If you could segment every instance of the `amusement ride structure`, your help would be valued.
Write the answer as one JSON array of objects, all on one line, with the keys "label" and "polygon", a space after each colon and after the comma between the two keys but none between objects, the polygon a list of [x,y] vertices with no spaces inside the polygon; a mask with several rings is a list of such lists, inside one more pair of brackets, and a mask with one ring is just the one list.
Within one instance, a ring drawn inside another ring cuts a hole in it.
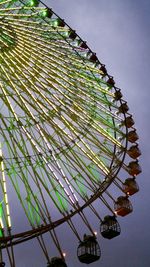
[{"label": "amusement ride structure", "polygon": [[[134,121],[128,107],[127,102],[123,100],[121,90],[115,86],[115,81],[107,72],[105,65],[101,63],[85,42],[53,11],[38,0],[0,0],[0,139],[0,261],[0,267],[7,266],[16,267],[17,263],[15,256],[15,249],[21,242],[27,242],[31,239],[37,240],[46,260],[43,266],[52,267],[66,267],[64,251],[66,244],[61,244],[57,229],[64,224],[73,232],[77,239],[77,256],[80,262],[88,264],[98,260],[102,256],[95,231],[90,222],[93,215],[97,220],[102,237],[112,239],[120,234],[120,227],[116,216],[125,216],[133,211],[129,197],[139,190],[136,180],[136,177],[141,171],[138,159],[141,153],[137,144],[138,136],[134,127]],[[47,235],[54,241],[49,243],[57,248],[56,255],[51,255],[51,251],[46,242]],[[80,221],[84,225],[85,231],[81,234],[81,229],[76,223]],[[17,213],[21,219],[21,223],[17,224]],[[90,212],[91,216],[87,216],[87,210]]]}]

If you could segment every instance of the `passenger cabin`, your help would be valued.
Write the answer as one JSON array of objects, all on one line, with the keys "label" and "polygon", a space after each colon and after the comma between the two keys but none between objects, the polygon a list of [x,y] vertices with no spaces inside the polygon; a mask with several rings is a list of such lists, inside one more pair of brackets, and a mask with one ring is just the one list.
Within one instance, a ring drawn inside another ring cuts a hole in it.
[{"label": "passenger cabin", "polygon": [[128,132],[127,138],[129,142],[133,143],[137,141],[139,138],[138,134],[137,134],[135,129],[132,131]]},{"label": "passenger cabin", "polygon": [[77,36],[76,32],[72,30],[71,32],[70,30],[69,37],[69,38],[73,40],[74,41],[75,40]]},{"label": "passenger cabin", "polygon": [[108,84],[112,86],[116,85],[115,84],[115,82],[113,78],[113,77],[110,76],[108,80],[107,81]]},{"label": "passenger cabin", "polygon": [[131,196],[132,195],[139,191],[139,187],[135,179],[136,178],[127,178],[123,184],[123,190],[125,194],[126,192],[126,194]]},{"label": "passenger cabin", "polygon": [[122,94],[120,89],[116,90],[116,92],[114,93],[114,97],[116,101],[120,100],[122,98]]},{"label": "passenger cabin", "polygon": [[64,259],[57,257],[55,257],[51,259],[50,263],[48,263],[47,267],[67,267],[66,263],[65,263]]},{"label": "passenger cabin", "polygon": [[124,122],[124,124],[125,124],[127,128],[131,128],[134,124],[134,121],[131,115],[127,117],[126,118]]},{"label": "passenger cabin", "polygon": [[134,159],[137,159],[141,154],[141,152],[137,144],[132,146],[131,146],[127,152],[130,157]]},{"label": "passenger cabin", "polygon": [[121,196],[119,197],[118,198],[116,202],[115,201],[114,209],[117,215],[122,216],[122,217],[127,215],[132,212],[133,208],[132,209],[132,205],[128,198],[125,196]]},{"label": "passenger cabin", "polygon": [[65,25],[65,24],[64,20],[63,20],[59,18],[56,19],[57,23],[57,26],[62,27],[66,26]]},{"label": "passenger cabin", "polygon": [[105,216],[103,221],[101,222],[100,229],[101,234],[104,238],[111,239],[119,235],[121,231],[120,226],[115,216],[113,216],[107,215],[109,216]]},{"label": "passenger cabin", "polygon": [[44,17],[51,18],[53,14],[53,11],[50,9],[48,7],[45,11],[44,15],[46,15],[42,17]]},{"label": "passenger cabin", "polygon": [[124,103],[122,103],[119,108],[119,113],[127,113],[129,109],[129,108],[126,102]]},{"label": "passenger cabin", "polygon": [[141,172],[142,171],[140,166],[138,162],[137,161],[133,161],[129,163],[128,166],[128,173],[133,176],[140,174]]},{"label": "passenger cabin", "polygon": [[87,42],[82,42],[80,46],[82,48],[87,49],[88,47],[86,43]]},{"label": "passenger cabin", "polygon": [[104,64],[102,64],[100,68],[100,72],[101,71],[104,73],[101,75],[105,76],[107,74],[107,70]]},{"label": "passenger cabin", "polygon": [[96,53],[92,53],[89,59],[91,61],[95,63],[96,61],[97,63],[98,57],[97,59]]},{"label": "passenger cabin", "polygon": [[88,264],[92,263],[100,259],[101,254],[99,245],[97,241],[95,236],[88,235],[84,235],[84,239],[83,240],[79,245],[77,250],[77,254],[79,261],[83,263]]}]

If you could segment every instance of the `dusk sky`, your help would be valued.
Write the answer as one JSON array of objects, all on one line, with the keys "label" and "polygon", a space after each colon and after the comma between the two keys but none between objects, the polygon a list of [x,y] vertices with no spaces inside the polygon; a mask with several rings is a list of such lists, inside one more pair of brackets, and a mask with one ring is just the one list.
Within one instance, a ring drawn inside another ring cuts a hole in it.
[{"label": "dusk sky", "polygon": [[[102,266],[105,267],[148,267],[150,264],[150,254],[149,250],[150,244],[150,231],[149,227],[150,215],[150,181],[149,174],[150,158],[149,154],[150,148],[150,114],[149,110],[150,100],[150,31],[150,0],[92,0],[58,0],[45,0],[44,3],[48,5],[74,29],[75,29],[82,39],[86,41],[91,49],[96,52],[100,61],[106,65],[109,74],[114,76],[117,86],[121,88],[124,98],[129,104],[131,114],[133,114],[136,123],[135,125],[138,131],[140,137],[139,141],[142,154],[141,158],[142,174],[137,177],[140,188],[140,192],[132,197],[132,201],[134,209],[133,213],[123,218],[119,218],[119,222],[121,226],[122,232],[118,238],[108,241],[100,238],[100,243],[102,251],[102,256],[99,262],[90,265],[94,267]],[[72,255],[68,255],[67,261],[68,267],[78,267],[85,266],[75,260],[75,256],[76,244],[72,244]],[[68,242],[71,242],[70,237]]]},{"label": "dusk sky", "polygon": [[[150,0],[50,0],[43,0],[43,3],[49,7],[67,23],[82,38],[97,56],[101,63],[105,64],[109,75],[113,76],[117,87],[121,88],[123,99],[128,102],[129,110],[135,120],[135,124],[139,137],[139,144],[142,154],[140,158],[140,164],[142,168],[142,173],[136,178],[140,188],[138,193],[130,197],[133,207],[133,212],[127,216],[117,218],[121,227],[121,235],[111,240],[107,240],[101,237],[99,229],[99,222],[94,216],[90,218],[92,226],[98,233],[98,240],[101,250],[101,260],[88,266],[93,267],[150,267],[150,179],[149,175],[150,165],[150,99],[150,17]],[[16,267],[46,267],[46,261],[43,255],[37,252],[36,248],[37,244],[37,240],[32,240],[15,248]],[[76,253],[79,242],[65,224],[58,228],[58,233],[61,238],[61,243],[66,254],[66,259],[67,267],[81,267],[87,266],[78,261]],[[46,243],[50,256],[58,256],[51,239],[46,239]],[[24,222],[18,209],[16,213],[15,219],[19,225],[24,226]],[[80,224],[78,216],[76,216],[76,226],[83,235],[86,231]],[[101,211],[101,203],[100,200],[98,209]],[[6,267],[9,266],[6,259]]]}]

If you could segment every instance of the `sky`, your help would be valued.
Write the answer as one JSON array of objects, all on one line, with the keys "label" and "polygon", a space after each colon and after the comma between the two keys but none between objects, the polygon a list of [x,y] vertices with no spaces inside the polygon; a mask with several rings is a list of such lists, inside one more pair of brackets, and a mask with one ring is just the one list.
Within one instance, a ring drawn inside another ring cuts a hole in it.
[{"label": "sky", "polygon": [[[150,219],[150,182],[149,173],[150,159],[149,155],[150,147],[149,137],[150,129],[149,109],[150,97],[150,38],[150,15],[149,17],[150,4],[149,0],[58,0],[42,0],[46,5],[50,7],[74,29],[82,39],[86,41],[91,50],[96,53],[99,59],[106,67],[109,74],[113,76],[117,87],[121,88],[124,98],[128,103],[130,111],[134,118],[136,127],[140,138],[139,143],[142,154],[140,162],[143,171],[137,178],[140,189],[139,193],[131,197],[134,210],[131,214],[126,217],[118,219],[121,227],[121,235],[113,240],[106,240],[101,237],[98,237],[102,254],[100,261],[89,266],[94,267],[150,267],[150,255],[149,251],[150,235],[149,223]],[[34,240],[29,244],[21,244],[15,255],[18,257],[17,264],[18,267],[26,267],[27,261],[33,267],[46,267],[43,256],[31,251]],[[67,228],[63,226],[58,230],[62,237],[61,240],[65,245],[67,242],[70,249],[67,253],[66,260],[68,267],[80,267],[85,265],[78,262],[76,255],[76,250],[79,242],[71,235],[66,235]],[[52,254],[51,244],[47,244]],[[92,222],[95,226],[95,220],[93,216]],[[77,224],[77,228],[81,227]]]},{"label": "sky", "polygon": [[[132,197],[132,202],[134,209],[133,213],[124,218],[119,218],[119,222],[121,226],[122,232],[119,237],[110,241],[108,240],[100,239],[102,254],[100,261],[91,265],[93,267],[114,267],[118,266],[123,267],[148,267],[150,264],[150,255],[149,251],[150,239],[149,220],[150,222],[150,196],[149,198],[150,184],[149,172],[150,160],[149,154],[150,148],[149,136],[150,130],[149,108],[150,102],[150,33],[150,18],[149,14],[150,6],[150,0],[144,0],[89,0],[44,0],[44,3],[50,7],[72,27],[98,56],[99,60],[106,65],[108,73],[114,77],[117,86],[121,88],[125,101],[126,99],[130,108],[130,112],[134,117],[138,133],[140,138],[139,143],[142,154],[140,161],[142,168],[142,173],[137,178],[140,188],[140,192]],[[75,260],[75,252],[74,252],[66,258],[68,267],[78,267],[85,266]],[[72,250],[76,250],[75,244],[72,244]],[[72,241],[69,238],[68,242]]]}]

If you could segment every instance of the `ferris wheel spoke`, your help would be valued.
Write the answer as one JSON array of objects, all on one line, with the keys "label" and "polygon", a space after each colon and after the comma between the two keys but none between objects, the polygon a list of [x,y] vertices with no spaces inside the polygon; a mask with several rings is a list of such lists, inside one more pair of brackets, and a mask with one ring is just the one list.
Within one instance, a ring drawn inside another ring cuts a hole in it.
[{"label": "ferris wheel spoke", "polygon": [[[16,161],[16,163],[11,162],[9,163],[6,159],[7,164],[8,164],[6,168],[7,170],[7,174],[8,172],[10,176],[11,174],[15,177],[17,173],[19,178],[20,175],[20,178],[23,183],[25,187],[26,193],[27,191],[27,195],[32,195],[34,198],[34,195],[30,186],[28,182],[28,178],[27,173],[25,174],[23,170],[23,168],[24,167],[20,166],[20,162],[18,161]],[[12,153],[14,154],[14,158],[15,158],[15,154],[16,150],[15,146],[17,141],[16,140],[14,144],[13,141],[10,147],[9,145],[9,151],[11,151],[10,156],[11,154],[12,156],[11,152]],[[22,196],[19,190],[17,189],[19,189],[18,184],[18,182],[16,182],[15,187],[16,190],[18,195],[19,195],[19,199],[23,198],[22,197]],[[13,146],[13,150],[12,148]],[[26,213],[27,215],[27,212]]]},{"label": "ferris wheel spoke", "polygon": [[71,187],[67,177],[62,169],[59,164],[51,148],[51,145],[50,144],[42,132],[40,127],[37,125],[37,126],[41,132],[41,134],[43,138],[43,139],[47,145],[47,146],[49,150],[50,154],[54,160],[55,163],[59,171],[62,176],[62,177],[64,180],[67,186],[71,192],[73,196],[74,200],[74,201],[78,201],[78,200],[72,189],[72,187]]},{"label": "ferris wheel spoke", "polygon": [[[99,198],[110,212],[115,215],[115,213],[111,206],[108,202],[104,197],[105,196],[100,196]],[[111,198],[111,200],[112,200],[112,199]]]},{"label": "ferris wheel spoke", "polygon": [[[36,41],[34,40],[33,40],[34,42]],[[61,59],[62,61],[62,58]]]},{"label": "ferris wheel spoke", "polygon": [[[39,151],[41,155],[41,156],[45,162],[45,164],[46,162],[49,169],[50,169],[51,173],[54,177],[54,178],[60,185],[60,186],[64,192],[67,196],[67,199],[68,197],[70,201],[71,200],[70,204],[71,202],[74,203],[72,200],[72,199],[65,188],[64,187],[60,180],[59,179],[56,175],[55,173],[48,162],[47,162],[46,158],[42,155],[40,151]],[[30,136],[28,135],[30,134],[26,132],[28,136]],[[29,137],[30,139],[31,140],[32,140],[31,137]],[[31,141],[33,145],[34,145],[32,141]]]},{"label": "ferris wheel spoke", "polygon": [[[86,180],[82,178],[82,180],[78,177],[82,177],[82,175],[77,168],[74,167],[74,169],[75,173],[73,173],[73,168],[71,160],[69,163],[70,163],[69,165],[64,161],[61,160],[62,163],[65,167],[67,171],[70,175],[71,178],[70,181],[71,184],[77,193],[79,194],[78,189],[80,189],[83,194],[87,194],[85,192],[85,190],[90,190],[92,193],[96,188],[93,181],[95,179],[92,179],[93,177],[88,181],[86,178]],[[78,187],[79,183],[82,187],[82,190],[80,186]],[[77,185],[77,187],[74,186]],[[76,173],[76,175],[74,174]],[[84,190],[83,188],[84,186]],[[67,162],[67,159],[66,160]]]},{"label": "ferris wheel spoke", "polygon": [[[39,182],[40,181],[46,190],[49,195],[49,190],[47,186],[45,188],[44,182],[43,184],[43,180],[41,180],[39,175],[37,175],[37,173],[36,171],[36,176],[38,176]],[[21,194],[21,192],[20,194],[18,190],[17,189],[19,188],[16,184],[16,186],[14,184],[14,186],[16,189],[18,196],[19,194],[20,201],[22,197]],[[20,171],[22,174],[20,174],[24,176],[24,173],[22,171],[22,165],[19,169],[18,176]],[[55,202],[53,198],[52,199],[54,202],[57,207],[57,202]],[[36,180],[34,179],[36,178],[32,177],[34,181]],[[21,175],[20,178],[22,177]],[[38,191],[39,193],[39,188]],[[34,206],[33,204],[32,206]],[[34,172],[35,174],[35,171]],[[10,176],[10,173],[9,174]],[[25,177],[26,179],[26,176]],[[24,180],[23,181],[24,183]],[[31,195],[31,192],[30,193]],[[33,222],[32,223],[33,225]]]},{"label": "ferris wheel spoke", "polygon": [[[74,194],[71,188],[69,186],[69,188],[73,194],[74,197]],[[67,181],[67,185],[69,185],[69,182],[66,180]],[[75,200],[78,200],[76,198],[75,196]],[[37,127],[39,127],[38,124]],[[45,139],[44,135],[43,136]],[[68,178],[64,178],[66,179]],[[61,172],[62,172],[62,171],[61,170]]]},{"label": "ferris wheel spoke", "polygon": [[[82,161],[82,158],[77,156],[77,152],[79,155],[79,151],[71,150],[70,149],[70,154],[69,152],[68,157],[66,153],[66,157],[64,160],[69,162],[69,166],[71,163],[71,165],[76,166],[76,167],[78,171],[74,174],[72,174],[72,177],[71,182],[73,181],[77,182],[77,183],[82,185],[89,190],[93,189],[93,193],[96,189],[97,182],[98,184],[100,180],[100,176],[98,177],[94,175],[91,171],[89,167],[91,164],[88,167],[87,163],[84,162],[86,161]],[[86,191],[83,191],[83,195],[85,192]],[[80,168],[81,170],[81,172],[79,172]],[[85,176],[84,174],[85,172]]]},{"label": "ferris wheel spoke", "polygon": [[[55,66],[53,66],[52,62],[54,61],[55,64],[55,61],[51,58],[51,66],[55,71],[55,69],[60,71],[60,72],[64,71],[62,69],[62,64],[61,66],[57,60],[57,65]],[[27,44],[26,42],[26,47],[30,47],[28,48],[30,49],[26,48],[25,54],[28,50],[29,54],[30,54],[31,49],[30,44],[30,43]],[[82,92],[83,93],[87,95],[86,91],[84,92],[85,85],[86,86],[88,86],[84,83],[83,83]],[[36,47],[35,45],[35,49],[33,45],[32,49],[32,53],[36,56],[36,53],[33,51],[36,51]],[[67,73],[68,77],[70,77],[70,78],[75,80],[75,76],[73,74],[72,76]],[[42,60],[43,54],[41,52],[38,54],[41,54],[41,57],[40,57]],[[66,68],[66,67],[65,65],[65,69],[67,69],[70,71],[72,70],[68,68]],[[43,55],[46,57],[48,58],[46,59],[49,59],[47,55]],[[61,68],[58,68],[59,65]],[[64,74],[66,75],[66,71]],[[103,100],[101,99],[101,101],[105,101]],[[106,91],[105,92],[106,94]]]},{"label": "ferris wheel spoke", "polygon": [[[39,38],[37,37],[41,37],[41,35],[42,33],[44,38],[44,33],[46,33],[50,39],[51,36],[52,40],[52,47],[58,47],[58,39],[56,42],[56,40],[52,38],[55,33],[56,35],[56,29],[50,25],[47,28],[47,24],[43,24],[40,28],[39,25],[39,24],[34,21],[31,20],[31,19],[27,21],[25,20],[21,20],[17,19],[17,21],[14,19],[8,18],[10,19],[6,19],[7,22],[11,22],[18,33],[18,36],[22,39],[21,32],[19,31],[24,30],[25,35],[27,38],[30,33],[32,33],[33,34],[33,30],[36,30],[36,32],[34,32],[34,34],[32,37],[33,39],[33,36],[36,36],[37,40],[39,40],[41,44],[41,42]],[[65,49],[69,49],[70,51],[70,48],[66,42],[65,42],[61,36],[60,35],[60,40],[59,40],[62,44],[60,51]],[[60,28],[59,31],[63,33],[68,32],[68,29]],[[48,44],[48,41],[45,35],[45,44]]]},{"label": "ferris wheel spoke", "polygon": [[[24,129],[25,132],[29,138],[29,140],[30,140],[32,145],[37,149],[37,147],[34,143],[32,138],[30,137],[29,133],[26,133],[28,132]],[[63,189],[65,193],[66,195],[67,193],[67,197],[69,197],[70,199],[70,197],[67,192],[65,188],[64,188],[62,184],[60,184]],[[58,179],[54,174],[54,173],[51,168],[49,164],[48,165],[48,166],[50,169],[56,180],[59,181]],[[44,159],[47,164],[47,161],[44,157]],[[39,152],[40,152],[40,151],[39,150]]]},{"label": "ferris wheel spoke", "polygon": [[[67,159],[69,161],[69,165],[67,166],[70,166],[72,170],[78,168],[78,171],[76,175],[78,175],[82,176],[79,172],[79,168],[81,168],[81,174],[82,172],[87,173],[87,177],[86,180],[85,181],[85,187],[88,182],[88,180],[87,179],[88,178],[90,183],[91,184],[89,184],[92,189],[93,185],[92,186],[91,182],[93,179],[93,175],[90,171],[89,169],[88,171],[87,164],[86,165],[84,161],[81,161],[81,156],[79,161],[79,157],[78,158],[77,154],[79,155],[79,151],[78,151],[71,149],[70,148],[70,152],[68,156],[67,157],[67,153],[66,153],[64,161],[63,162],[62,156],[58,156],[58,157],[64,165],[64,163]],[[71,177],[75,177],[73,178],[74,180],[76,176],[72,173]],[[73,157],[72,157],[70,153],[73,153]],[[83,167],[85,164],[85,168]],[[78,167],[75,167],[76,166]],[[84,175],[83,176],[84,178]]]},{"label": "ferris wheel spoke", "polygon": [[[80,151],[77,151],[78,154],[80,154]],[[75,150],[73,150],[74,152],[75,154]],[[85,153],[85,157],[86,159],[86,155]],[[81,161],[81,156],[80,159]],[[79,148],[80,148],[80,147],[79,146]],[[71,151],[72,151],[72,150],[71,149]],[[81,155],[82,155],[82,154],[81,153]],[[86,166],[85,167],[86,169]]]},{"label": "ferris wheel spoke", "polygon": [[[21,17],[26,18],[30,18],[39,14],[39,11],[36,11],[31,14],[32,13],[29,14],[25,12],[23,13],[9,13],[10,10],[13,11],[16,11],[11,8],[9,11],[9,9],[6,10],[9,12],[4,13],[0,13],[0,17],[5,17],[5,16],[9,17],[18,18],[19,17],[20,18]],[[5,9],[3,10],[2,8],[0,11],[6,11]]]},{"label": "ferris wheel spoke", "polygon": [[[88,145],[87,146],[83,140],[81,140],[80,139],[75,129],[69,126],[71,125],[65,120],[65,124],[67,124],[68,128],[72,128],[71,129],[75,135],[81,142],[81,143],[83,146],[82,148],[79,144],[79,143],[76,142],[77,147],[79,147],[84,154],[90,159],[94,161],[97,166],[98,164],[98,168],[99,166],[103,171],[107,173],[107,169],[99,159],[98,159],[96,154],[92,151]],[[94,156],[94,160],[93,158]]]}]

